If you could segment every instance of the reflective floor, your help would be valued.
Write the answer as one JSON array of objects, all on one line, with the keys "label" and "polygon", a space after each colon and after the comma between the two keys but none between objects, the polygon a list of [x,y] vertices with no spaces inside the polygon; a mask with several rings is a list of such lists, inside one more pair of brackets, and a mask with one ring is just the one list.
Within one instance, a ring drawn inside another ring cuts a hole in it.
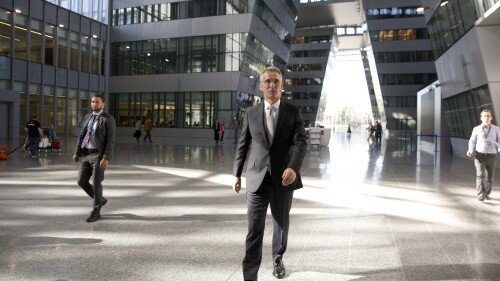
[{"label": "reflective floor", "polygon": [[[78,164],[71,161],[74,139],[63,139],[61,152],[29,159],[20,151],[10,154],[8,161],[0,161],[0,280],[242,280],[241,263],[247,226],[245,195],[231,190],[234,147],[232,140],[216,145],[210,140],[157,139],[152,143],[136,143],[131,139],[119,139],[104,182],[104,195],[110,200],[102,210],[102,219],[93,223],[86,222],[93,203],[76,184]],[[500,280],[500,182],[494,185],[491,201],[479,202],[475,197],[473,161],[442,153],[432,154],[409,150],[397,141],[368,144],[364,135],[355,133],[349,137],[342,133],[333,134],[330,146],[308,151],[302,171],[305,188],[295,192],[292,210],[288,249],[284,258],[289,280]],[[273,280],[271,256],[271,221],[268,215],[263,260],[258,280]],[[8,148],[14,148],[18,142],[10,142]]]}]

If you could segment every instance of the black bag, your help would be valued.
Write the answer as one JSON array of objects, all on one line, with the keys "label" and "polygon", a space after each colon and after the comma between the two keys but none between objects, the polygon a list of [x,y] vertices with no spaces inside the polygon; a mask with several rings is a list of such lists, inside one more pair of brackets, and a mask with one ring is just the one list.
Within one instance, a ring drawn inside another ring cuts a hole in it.
[{"label": "black bag", "polygon": [[139,138],[141,134],[141,132],[139,131],[135,131],[133,135],[134,138]]}]

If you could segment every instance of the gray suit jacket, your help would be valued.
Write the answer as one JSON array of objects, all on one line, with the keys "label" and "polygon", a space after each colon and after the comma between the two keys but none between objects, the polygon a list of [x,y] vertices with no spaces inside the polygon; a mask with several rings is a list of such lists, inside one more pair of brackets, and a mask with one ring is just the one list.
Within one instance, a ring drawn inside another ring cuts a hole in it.
[{"label": "gray suit jacket", "polygon": [[[109,114],[105,112],[102,112],[97,125],[96,130],[94,134],[96,145],[102,157],[109,160],[112,159],[115,140],[115,135],[116,125],[114,117]],[[81,147],[81,144],[86,133],[86,129],[92,113],[88,113],[85,117],[82,123],[83,125],[79,135],[75,151],[75,154],[80,157],[83,156],[83,151]]]},{"label": "gray suit jacket", "polygon": [[[264,102],[252,107],[248,108],[245,115],[236,151],[233,175],[240,178],[248,154],[246,190],[252,192],[256,192],[259,188],[263,180],[267,170],[267,163],[271,162],[271,173],[275,189],[279,192],[291,191],[303,187],[300,175],[300,170],[306,151],[307,145],[303,119],[298,107],[289,104],[282,100],[280,105],[273,142],[269,142],[266,132]],[[286,187],[282,185],[282,174],[286,168],[292,168],[297,174],[296,182]]]}]

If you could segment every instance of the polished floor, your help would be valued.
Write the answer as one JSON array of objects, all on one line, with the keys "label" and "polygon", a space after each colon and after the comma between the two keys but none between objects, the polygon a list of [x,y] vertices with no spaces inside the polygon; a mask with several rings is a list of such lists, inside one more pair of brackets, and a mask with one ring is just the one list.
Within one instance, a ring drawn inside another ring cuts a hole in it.
[{"label": "polished floor", "polygon": [[[152,143],[135,143],[133,139],[118,139],[115,153],[103,183],[105,196],[109,201],[102,211],[102,219],[91,224],[85,221],[91,210],[92,202],[76,184],[78,164],[71,161],[74,138],[62,140],[62,151],[29,159],[20,151],[12,153],[7,161],[0,161],[0,280],[242,280],[241,266],[246,232],[246,204],[244,192],[237,194],[231,190],[234,147],[231,139],[217,145],[210,140],[157,139]],[[431,154],[421,151],[410,151],[402,142],[385,140],[380,144],[369,144],[360,132],[349,137],[342,133],[333,134],[329,147],[308,151],[302,170],[305,187],[295,193],[291,216],[289,246],[284,258],[289,280],[500,280],[500,182],[494,185],[491,201],[479,202],[475,197],[473,161],[442,153]],[[269,216],[264,241],[264,257],[258,280],[273,280],[270,245],[272,232]],[[9,142],[9,148],[14,148],[18,142]]]}]

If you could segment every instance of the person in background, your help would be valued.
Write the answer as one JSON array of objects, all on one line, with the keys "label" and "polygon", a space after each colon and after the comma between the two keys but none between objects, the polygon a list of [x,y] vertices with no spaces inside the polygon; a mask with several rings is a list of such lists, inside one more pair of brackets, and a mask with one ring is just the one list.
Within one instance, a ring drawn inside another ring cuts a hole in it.
[{"label": "person in background", "polygon": [[376,140],[377,142],[381,142],[382,134],[382,127],[381,122],[377,121],[376,120],[375,127],[375,132]]},{"label": "person in background", "polygon": [[224,121],[221,121],[219,127],[219,132],[220,140],[219,138],[220,143],[223,143],[224,134],[225,130],[225,126]]},{"label": "person in background", "polygon": [[137,117],[137,122],[135,124],[135,131],[134,135],[138,143],[140,140],[140,139],[142,132],[142,124],[145,118]]},{"label": "person in background", "polygon": [[220,124],[217,118],[214,123],[214,128],[213,126],[214,132],[214,138],[216,145],[219,141],[219,137],[220,139],[219,132]]},{"label": "person in background", "polygon": [[25,127],[26,141],[24,145],[24,147],[28,154],[32,157],[36,156],[36,153],[38,149],[40,141],[43,136],[43,131],[39,122],[38,121],[38,115],[34,114],[29,122],[26,123]]},{"label": "person in background", "polygon": [[[104,173],[113,154],[116,126],[115,119],[109,114],[104,111],[105,102],[103,95],[96,95],[91,98],[91,105],[93,112],[86,115],[83,121],[84,126],[82,128],[78,138],[73,160],[77,163],[81,157],[81,162],[78,179],[78,184],[93,200],[93,209],[90,215],[87,219],[87,222],[93,222],[101,218],[100,213],[101,207],[105,205],[108,200],[103,197],[103,188],[101,183],[104,179]],[[91,176],[93,179],[93,184],[89,183]]]},{"label": "person in background", "polygon": [[245,254],[242,264],[244,280],[257,280],[259,270],[262,258],[263,239],[268,205],[270,205],[273,223],[272,255],[273,267],[273,276],[279,279],[284,278],[286,273],[283,257],[287,247],[288,235],[290,218],[289,213],[291,209],[294,190],[303,188],[300,171],[307,146],[304,122],[299,108],[280,99],[283,87],[283,80],[281,72],[278,68],[272,66],[265,69],[260,76],[260,89],[263,93],[264,101],[259,104],[247,109],[235,154],[233,190],[238,193],[241,189],[241,177],[245,163],[248,157],[246,176],[246,192],[248,225]]},{"label": "person in background", "polygon": [[238,139],[238,133],[240,126],[237,116],[234,116],[232,121],[230,125],[230,127],[233,131],[234,135],[234,144],[236,144]]},{"label": "person in background", "polygon": [[152,123],[152,121],[150,117],[147,117],[144,122],[144,130],[146,134],[143,140],[145,143],[147,138],[149,139],[149,143],[152,143],[151,136],[150,132],[151,132],[153,128]]},{"label": "person in background", "polygon": [[483,109],[480,114],[481,124],[473,128],[468,147],[467,156],[471,158],[474,154],[474,162],[476,170],[476,193],[479,201],[490,200],[490,195],[496,167],[496,162],[497,154],[500,150],[499,144],[500,140],[500,127],[491,124],[493,116],[491,110],[487,109]]}]

